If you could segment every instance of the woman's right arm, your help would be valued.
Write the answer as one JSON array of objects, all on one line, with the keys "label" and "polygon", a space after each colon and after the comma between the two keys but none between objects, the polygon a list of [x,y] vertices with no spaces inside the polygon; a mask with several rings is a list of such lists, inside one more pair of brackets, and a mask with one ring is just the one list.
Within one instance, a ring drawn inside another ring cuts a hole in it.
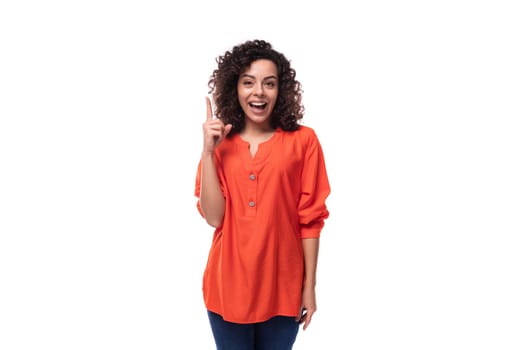
[{"label": "woman's right arm", "polygon": [[199,199],[201,208],[207,223],[213,227],[217,227],[221,225],[224,216],[225,200],[224,196],[220,188],[219,180],[217,174],[213,153],[203,153],[201,159],[201,178],[200,197]]},{"label": "woman's right arm", "polygon": [[201,180],[200,195],[199,199],[201,208],[205,218],[208,224],[214,227],[220,226],[223,220],[225,207],[225,198],[221,190],[220,184],[215,163],[215,158],[214,151],[216,147],[226,136],[232,128],[231,124],[226,125],[219,119],[213,118],[211,103],[210,99],[206,96],[207,110],[207,116],[206,120],[203,124],[203,150],[201,158]]}]

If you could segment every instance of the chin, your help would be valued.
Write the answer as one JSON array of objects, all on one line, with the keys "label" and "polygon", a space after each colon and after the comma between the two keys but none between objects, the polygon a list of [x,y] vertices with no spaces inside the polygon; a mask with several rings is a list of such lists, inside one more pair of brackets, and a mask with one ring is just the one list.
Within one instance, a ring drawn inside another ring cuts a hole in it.
[{"label": "chin", "polygon": [[262,124],[267,123],[270,119],[270,117],[268,116],[263,116],[265,117],[259,116],[248,116],[247,119],[252,122],[258,124]]}]

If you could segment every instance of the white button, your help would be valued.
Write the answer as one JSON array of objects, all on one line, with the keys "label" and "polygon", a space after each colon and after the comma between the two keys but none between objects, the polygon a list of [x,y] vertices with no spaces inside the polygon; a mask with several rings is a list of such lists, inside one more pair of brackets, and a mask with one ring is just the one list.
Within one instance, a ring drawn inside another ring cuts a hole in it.
[{"label": "white button", "polygon": [[255,202],[253,201],[251,201],[248,203],[250,207],[254,207],[255,206]]},{"label": "white button", "polygon": [[254,180],[256,179],[256,175],[252,174],[250,174],[249,179],[253,181]]}]

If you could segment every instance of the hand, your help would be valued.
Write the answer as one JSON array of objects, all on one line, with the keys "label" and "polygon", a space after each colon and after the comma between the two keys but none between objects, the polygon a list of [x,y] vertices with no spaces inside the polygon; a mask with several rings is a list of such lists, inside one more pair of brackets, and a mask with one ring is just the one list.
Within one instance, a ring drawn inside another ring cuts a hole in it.
[{"label": "hand", "polygon": [[215,148],[228,134],[231,130],[232,126],[231,124],[226,125],[219,119],[213,117],[211,102],[208,96],[207,98],[206,96],[207,114],[206,120],[203,124],[203,153],[213,153]]},{"label": "hand", "polygon": [[306,288],[303,292],[303,297],[302,306],[300,311],[298,317],[296,317],[296,321],[300,323],[304,323],[303,330],[306,330],[310,323],[313,315],[317,311],[316,302],[315,290]]}]

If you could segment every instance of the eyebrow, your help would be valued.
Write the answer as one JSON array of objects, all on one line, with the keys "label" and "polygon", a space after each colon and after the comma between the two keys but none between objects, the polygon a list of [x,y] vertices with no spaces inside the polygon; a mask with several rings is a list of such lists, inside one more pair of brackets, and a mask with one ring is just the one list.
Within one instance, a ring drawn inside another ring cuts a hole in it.
[{"label": "eyebrow", "polygon": [[[241,78],[246,77],[254,79],[256,79],[256,77],[252,75],[247,74],[243,74],[239,77]],[[264,77],[263,80],[274,79],[279,79],[276,76],[272,75],[270,76]]]}]

